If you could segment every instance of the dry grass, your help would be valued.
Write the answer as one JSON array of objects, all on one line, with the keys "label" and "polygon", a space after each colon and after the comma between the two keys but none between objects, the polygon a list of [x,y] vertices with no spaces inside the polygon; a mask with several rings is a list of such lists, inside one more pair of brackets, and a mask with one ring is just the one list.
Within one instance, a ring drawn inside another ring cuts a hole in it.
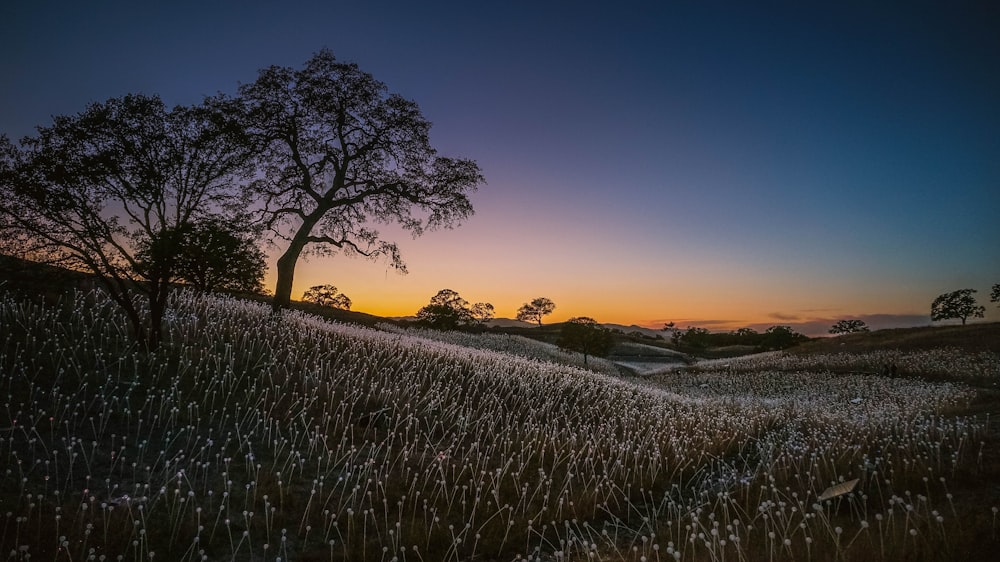
[{"label": "dry grass", "polygon": [[[997,551],[998,440],[986,416],[996,403],[991,394],[959,383],[829,372],[826,353],[795,372],[766,368],[682,373],[642,386],[574,368],[420,338],[337,325],[294,312],[274,319],[264,305],[184,293],[173,300],[164,347],[152,355],[131,348],[114,307],[98,298],[63,301],[57,308],[4,296],[0,301],[0,518],[0,551],[13,560],[121,559],[130,560],[538,560],[975,560]],[[859,477],[858,491],[825,503],[816,499],[828,485]]]},{"label": "dry grass", "polygon": [[966,325],[949,325],[879,330],[867,333],[848,334],[832,337],[815,339],[788,350],[792,353],[799,354],[834,353],[839,352],[858,353],[890,349],[904,352],[932,350],[942,348],[954,348],[973,353],[980,352],[1000,353],[1000,322],[984,323],[979,322]]}]

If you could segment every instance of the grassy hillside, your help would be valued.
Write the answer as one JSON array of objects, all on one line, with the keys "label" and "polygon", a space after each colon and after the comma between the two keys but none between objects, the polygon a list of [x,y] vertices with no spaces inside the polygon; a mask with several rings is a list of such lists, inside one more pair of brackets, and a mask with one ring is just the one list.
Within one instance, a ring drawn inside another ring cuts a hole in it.
[{"label": "grassy hillside", "polygon": [[986,352],[1000,353],[1000,323],[972,323],[964,326],[952,325],[878,330],[873,332],[849,334],[826,338],[817,338],[794,348],[792,352],[801,354],[843,352],[867,352],[890,349],[905,351],[919,351],[943,348],[954,348],[969,352]]},{"label": "grassy hillside", "polygon": [[[127,338],[114,308],[98,296],[64,300],[56,307],[0,294],[0,387],[4,395],[0,423],[0,509],[0,549],[15,560],[123,559],[128,560],[725,560],[985,560],[997,547],[997,438],[980,418],[963,416],[977,392],[958,383],[829,373],[821,361],[792,372],[759,362],[753,370],[685,373],[639,386],[611,377],[504,353],[335,323],[294,311],[276,319],[262,303],[184,293],[173,300],[164,346],[154,354],[140,353]],[[854,492],[821,500],[827,487],[856,480]]]}]

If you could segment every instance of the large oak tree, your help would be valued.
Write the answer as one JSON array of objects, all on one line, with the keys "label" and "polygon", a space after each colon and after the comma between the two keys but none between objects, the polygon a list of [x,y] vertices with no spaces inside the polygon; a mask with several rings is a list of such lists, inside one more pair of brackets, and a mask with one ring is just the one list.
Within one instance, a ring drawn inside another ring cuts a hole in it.
[{"label": "large oak tree", "polygon": [[277,261],[274,306],[276,310],[289,305],[296,264],[307,249],[323,254],[344,253],[371,257],[387,257],[392,265],[405,273],[405,266],[396,244],[383,238],[373,225],[395,223],[417,236],[429,229],[455,226],[474,212],[467,195],[485,181],[476,162],[439,156],[429,140],[430,125],[414,102],[388,92],[385,85],[353,64],[339,61],[327,50],[315,54],[301,69],[272,66],[261,71],[255,82],[241,86],[240,94],[247,107],[248,126],[263,147],[260,159],[261,178],[257,185],[271,230],[287,244]]},{"label": "large oak tree", "polygon": [[0,137],[0,251],[92,273],[122,309],[135,336],[150,348],[158,346],[170,283],[176,279],[176,258],[184,239],[179,235],[195,220],[234,205],[251,155],[234,102],[221,97],[209,98],[199,105],[169,108],[157,97],[130,95],[93,104],[77,115],[54,117],[52,125],[37,127],[37,134],[15,143]]}]

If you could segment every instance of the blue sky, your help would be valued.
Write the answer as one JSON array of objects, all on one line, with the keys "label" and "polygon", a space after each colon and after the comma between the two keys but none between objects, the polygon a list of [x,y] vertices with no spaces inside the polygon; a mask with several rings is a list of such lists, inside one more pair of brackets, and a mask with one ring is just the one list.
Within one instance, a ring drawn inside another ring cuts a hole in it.
[{"label": "blue sky", "polygon": [[477,159],[489,182],[473,198],[477,213],[459,229],[399,240],[411,273],[401,277],[383,264],[338,257],[305,263],[297,273],[296,294],[313,284],[334,283],[353,299],[357,310],[389,315],[410,315],[442,287],[457,290],[470,301],[491,301],[503,317],[533,297],[546,295],[558,304],[553,321],[583,314],[608,322],[656,326],[668,321],[723,329],[776,323],[810,326],[849,317],[871,318],[876,326],[926,324],[931,301],[940,293],[966,287],[977,289],[993,320],[1000,320],[996,304],[987,303],[989,287],[1000,282],[1000,15],[998,4],[984,2],[839,2],[833,5],[797,2],[618,2],[591,5],[577,2],[57,2],[43,1],[0,6],[0,132],[19,139],[55,115],[79,112],[88,103],[135,92],[160,95],[169,103],[191,103],[219,91],[231,93],[267,65],[299,66],[322,47],[359,64],[395,91],[417,102],[434,125],[431,139],[443,154]]}]

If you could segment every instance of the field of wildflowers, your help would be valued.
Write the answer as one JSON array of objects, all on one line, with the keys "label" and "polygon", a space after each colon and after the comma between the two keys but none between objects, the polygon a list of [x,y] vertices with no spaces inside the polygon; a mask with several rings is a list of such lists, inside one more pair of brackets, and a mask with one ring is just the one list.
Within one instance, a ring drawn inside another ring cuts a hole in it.
[{"label": "field of wildflowers", "polygon": [[1000,354],[986,351],[972,353],[954,348],[945,347],[933,350],[903,351],[892,349],[854,353],[849,352],[801,355],[777,351],[761,353],[738,358],[704,361],[697,366],[704,370],[721,369],[730,372],[744,373],[765,370],[855,372],[870,374],[885,374],[885,370],[894,365],[898,374],[933,379],[970,382],[982,386],[995,387],[1000,380]]},{"label": "field of wildflowers", "polygon": [[411,327],[403,328],[387,323],[377,325],[379,330],[411,335],[423,339],[428,339],[470,348],[493,351],[539,361],[573,366],[611,375],[619,375],[622,371],[611,361],[598,357],[590,357],[585,365],[582,354],[560,350],[556,345],[521,336],[501,333],[473,333],[457,331],[444,331]]},{"label": "field of wildflowers", "polygon": [[[973,559],[968,545],[996,549],[997,511],[988,501],[965,502],[965,490],[989,473],[994,444],[985,420],[957,415],[976,395],[961,383],[762,367],[681,373],[637,382],[514,354],[421,337],[332,323],[297,312],[274,317],[266,305],[182,291],[173,297],[164,344],[153,354],[135,349],[114,306],[98,294],[79,295],[49,307],[0,293],[0,550],[7,560],[458,560],[874,560]],[[823,492],[836,485],[849,492],[830,497]]]}]

